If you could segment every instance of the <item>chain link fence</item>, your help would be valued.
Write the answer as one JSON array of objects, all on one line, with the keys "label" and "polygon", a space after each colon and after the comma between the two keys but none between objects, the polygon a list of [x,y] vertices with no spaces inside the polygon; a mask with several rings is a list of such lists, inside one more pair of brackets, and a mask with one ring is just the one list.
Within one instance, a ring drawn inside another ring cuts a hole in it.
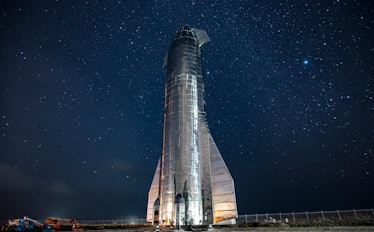
[{"label": "chain link fence", "polygon": [[[326,211],[302,212],[280,213],[249,214],[239,215],[237,219],[237,224],[264,223],[311,223],[316,221],[335,222],[351,222],[367,220],[374,222],[374,211],[371,207],[371,209],[367,209]],[[80,220],[77,222],[81,224],[92,225],[149,225],[146,219],[138,218],[126,218],[124,219],[93,220]],[[7,220],[1,220],[1,225],[5,225],[7,222]]]},{"label": "chain link fence", "polygon": [[301,221],[305,222],[320,221],[333,221],[358,220],[367,219],[374,220],[374,209],[360,209],[356,210],[354,209],[352,210],[346,210],[326,211],[302,212],[280,213],[273,213],[241,215],[238,216],[237,223],[250,223],[261,222],[274,223],[283,222],[285,223]]},{"label": "chain link fence", "polygon": [[[366,219],[374,220],[374,209],[354,209],[352,210],[346,210],[324,211],[302,212],[280,213],[249,214],[241,215],[238,216],[237,221],[238,224],[247,223],[265,222],[268,223],[277,223],[284,222],[282,223],[302,222],[325,221],[350,221]],[[146,219],[132,218],[127,219],[121,219],[99,220],[83,220],[78,223],[91,225],[95,224],[118,225],[145,225],[149,224]]]},{"label": "chain link fence", "polygon": [[77,222],[81,224],[96,225],[136,225],[145,225],[150,224],[146,222],[146,219],[133,218],[129,218],[127,219],[117,219],[99,220],[80,220]]}]

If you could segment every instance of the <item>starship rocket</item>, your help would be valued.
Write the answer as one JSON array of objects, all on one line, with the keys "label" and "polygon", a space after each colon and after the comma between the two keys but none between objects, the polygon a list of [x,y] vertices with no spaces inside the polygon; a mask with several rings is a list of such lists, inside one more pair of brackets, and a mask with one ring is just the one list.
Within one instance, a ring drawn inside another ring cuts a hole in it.
[{"label": "starship rocket", "polygon": [[237,211],[234,182],[230,173],[210,133],[206,120],[201,50],[202,45],[210,40],[206,32],[199,29],[183,26],[174,35],[164,62],[166,74],[164,105],[164,119],[162,149],[162,154],[159,160],[148,195],[147,221],[155,224],[180,226],[185,225],[230,224],[236,223]]}]

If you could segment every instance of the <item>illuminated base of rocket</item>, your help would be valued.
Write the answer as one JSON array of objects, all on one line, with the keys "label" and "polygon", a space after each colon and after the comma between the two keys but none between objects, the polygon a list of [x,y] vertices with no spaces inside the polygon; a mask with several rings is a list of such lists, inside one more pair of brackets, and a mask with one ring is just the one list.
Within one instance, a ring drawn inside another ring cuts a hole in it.
[{"label": "illuminated base of rocket", "polygon": [[146,220],[154,224],[165,225],[173,225],[177,226],[184,225],[193,225],[212,224],[221,225],[236,224],[237,212],[236,199],[234,186],[234,182],[226,165],[223,160],[221,155],[211,135],[209,133],[209,154],[207,154],[209,158],[209,173],[210,175],[202,178],[206,180],[210,178],[211,186],[206,186],[206,191],[203,191],[205,195],[202,198],[204,202],[202,211],[203,213],[201,218],[196,222],[193,218],[193,212],[186,212],[186,201],[181,194],[176,194],[174,202],[168,202],[168,207],[170,210],[169,217],[165,217],[165,215],[160,214],[160,201],[159,197],[160,181],[161,168],[160,165],[161,160],[159,160],[153,179],[148,196],[147,216]]}]

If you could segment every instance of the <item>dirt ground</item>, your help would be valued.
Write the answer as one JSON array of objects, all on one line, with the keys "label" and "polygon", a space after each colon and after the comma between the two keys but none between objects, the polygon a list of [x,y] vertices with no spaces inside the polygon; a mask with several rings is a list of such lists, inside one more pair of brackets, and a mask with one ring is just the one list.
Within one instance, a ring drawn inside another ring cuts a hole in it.
[{"label": "dirt ground", "polygon": [[[252,228],[236,228],[214,229],[214,228],[204,231],[211,232],[268,232],[272,231],[279,232],[320,232],[318,231],[327,232],[362,232],[374,232],[374,226],[366,227],[367,226],[364,226],[360,227],[318,227],[314,228],[310,227],[306,228],[276,228],[272,227]],[[156,231],[154,230],[149,230],[130,229],[126,230],[119,229],[115,230],[100,230],[98,231],[107,232],[143,232]],[[163,231],[177,231],[175,230],[160,230]],[[93,232],[99,232],[96,230],[94,231],[90,231]]]},{"label": "dirt ground", "polygon": [[374,232],[374,227],[319,227],[317,228],[245,228],[241,229],[223,230],[218,230],[214,231],[214,229],[212,232],[230,231],[231,232],[266,232],[270,231],[281,232],[316,232],[320,231],[325,232],[352,232],[350,231],[356,232],[354,231],[361,232]]}]

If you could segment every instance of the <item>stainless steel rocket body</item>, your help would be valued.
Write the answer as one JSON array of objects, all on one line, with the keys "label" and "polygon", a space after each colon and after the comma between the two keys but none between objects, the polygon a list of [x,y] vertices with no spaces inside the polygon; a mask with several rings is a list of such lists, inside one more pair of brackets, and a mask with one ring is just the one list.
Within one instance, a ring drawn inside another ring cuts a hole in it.
[{"label": "stainless steel rocket body", "polygon": [[181,194],[185,201],[186,221],[192,224],[201,222],[203,220],[201,194],[201,164],[200,159],[201,153],[199,147],[199,121],[204,120],[204,82],[203,84],[201,57],[199,43],[195,34],[192,30],[180,30],[174,37],[168,52],[166,68],[167,73],[165,91],[163,142],[162,169],[161,176],[160,201],[161,205],[160,212],[165,217],[172,219],[174,213],[172,209],[174,204],[174,199],[177,194]]},{"label": "stainless steel rocket body", "polygon": [[[207,126],[205,114],[204,84],[202,72],[201,46],[210,39],[203,30],[186,27],[182,27],[175,35],[170,45],[164,65],[166,72],[163,137],[161,161],[159,161],[149,194],[148,200],[147,219],[149,221],[167,225],[174,224],[189,224],[194,225],[209,224],[214,222],[214,192],[222,195],[223,191],[215,191],[214,182],[221,182],[222,172],[230,183],[222,185],[225,189],[227,187],[234,199],[236,213],[235,191],[232,179],[210,134]],[[216,181],[212,175],[212,156],[218,152],[217,170],[217,175]],[[235,214],[224,218],[226,219],[235,217]]]}]

